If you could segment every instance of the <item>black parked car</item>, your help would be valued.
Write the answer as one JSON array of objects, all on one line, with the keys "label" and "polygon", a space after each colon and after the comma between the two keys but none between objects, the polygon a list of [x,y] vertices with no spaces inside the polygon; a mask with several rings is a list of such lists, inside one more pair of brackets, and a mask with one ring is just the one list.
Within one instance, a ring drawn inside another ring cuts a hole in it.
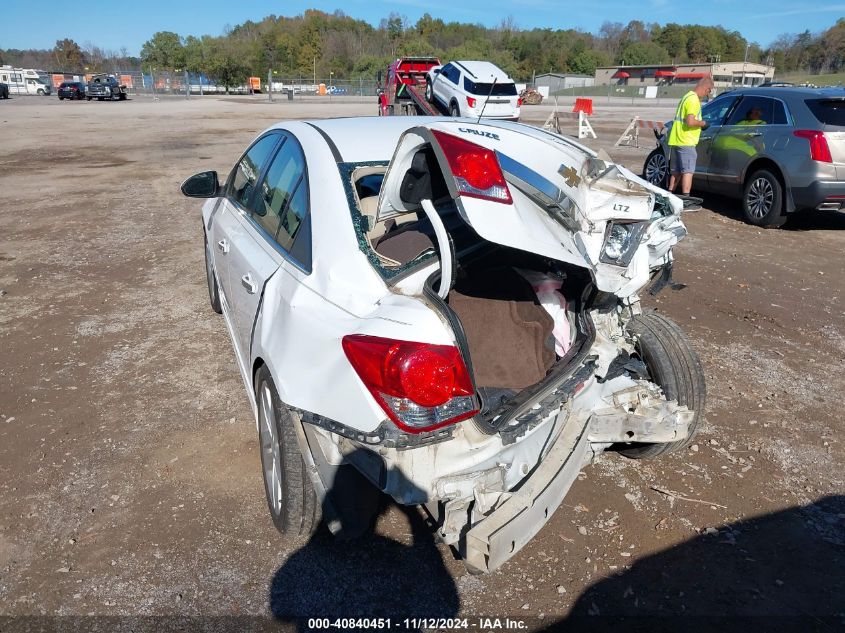
[{"label": "black parked car", "polygon": [[82,100],[85,96],[86,87],[85,82],[71,81],[69,82],[62,82],[59,87],[57,92],[59,100],[70,99],[75,99]]},{"label": "black parked car", "polygon": [[8,99],[9,97],[9,89],[8,85],[4,83],[0,83],[0,99]]}]

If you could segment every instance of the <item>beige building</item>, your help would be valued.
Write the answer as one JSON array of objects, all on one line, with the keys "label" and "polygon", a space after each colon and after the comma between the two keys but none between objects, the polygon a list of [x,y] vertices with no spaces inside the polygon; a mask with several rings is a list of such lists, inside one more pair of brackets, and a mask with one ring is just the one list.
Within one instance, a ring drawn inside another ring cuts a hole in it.
[{"label": "beige building", "polygon": [[775,68],[761,64],[741,62],[686,64],[666,64],[635,66],[617,66],[597,68],[595,74],[595,85],[643,86],[658,85],[693,84],[703,77],[711,75],[717,87],[726,87],[744,85],[757,85],[773,79]]}]

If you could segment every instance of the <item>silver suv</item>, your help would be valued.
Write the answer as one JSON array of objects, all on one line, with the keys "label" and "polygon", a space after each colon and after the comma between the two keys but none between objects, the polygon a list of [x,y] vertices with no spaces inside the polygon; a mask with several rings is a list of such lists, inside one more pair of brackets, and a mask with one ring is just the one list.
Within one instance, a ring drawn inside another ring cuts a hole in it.
[{"label": "silver suv", "polygon": [[[745,218],[752,224],[767,227],[780,227],[786,220],[787,214],[804,209],[845,211],[845,89],[775,88],[736,89],[722,94],[703,107],[702,117],[710,126],[702,130],[697,150],[698,156],[693,184],[696,189],[741,199]],[[659,137],[658,146],[647,158],[644,165],[644,179],[665,188],[670,170],[668,138],[671,122]]]}]

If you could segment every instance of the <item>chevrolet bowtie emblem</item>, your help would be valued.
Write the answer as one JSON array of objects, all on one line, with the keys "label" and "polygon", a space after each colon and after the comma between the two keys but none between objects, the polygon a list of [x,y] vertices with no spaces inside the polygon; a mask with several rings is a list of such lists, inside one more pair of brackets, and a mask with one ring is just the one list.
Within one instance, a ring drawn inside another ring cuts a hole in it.
[{"label": "chevrolet bowtie emblem", "polygon": [[557,172],[565,179],[567,185],[571,187],[576,187],[580,184],[581,180],[580,176],[578,176],[577,172],[573,167],[569,167],[562,164]]}]

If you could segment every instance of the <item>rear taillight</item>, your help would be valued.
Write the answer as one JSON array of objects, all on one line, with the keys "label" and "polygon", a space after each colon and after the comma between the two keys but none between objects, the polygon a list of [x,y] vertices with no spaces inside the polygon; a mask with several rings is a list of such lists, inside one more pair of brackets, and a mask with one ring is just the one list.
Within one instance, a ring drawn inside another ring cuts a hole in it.
[{"label": "rear taillight", "polygon": [[521,107],[523,104],[523,100],[520,96],[517,101],[517,107]]},{"label": "rear taillight", "polygon": [[474,197],[512,205],[512,199],[499,163],[494,151],[454,136],[434,130],[433,134],[445,155],[461,196]]},{"label": "rear taillight", "polygon": [[466,96],[466,100],[468,105],[470,108],[474,108],[476,104],[476,99],[472,97],[468,96]]},{"label": "rear taillight", "polygon": [[812,130],[794,130],[793,134],[797,137],[809,139],[811,159],[821,162],[832,163],[832,158],[827,140],[823,132]]},{"label": "rear taillight", "polygon": [[428,431],[472,417],[478,410],[471,379],[457,347],[396,340],[364,335],[348,335],[343,338],[342,345],[347,358],[367,388],[391,420],[402,430],[413,433]]}]

